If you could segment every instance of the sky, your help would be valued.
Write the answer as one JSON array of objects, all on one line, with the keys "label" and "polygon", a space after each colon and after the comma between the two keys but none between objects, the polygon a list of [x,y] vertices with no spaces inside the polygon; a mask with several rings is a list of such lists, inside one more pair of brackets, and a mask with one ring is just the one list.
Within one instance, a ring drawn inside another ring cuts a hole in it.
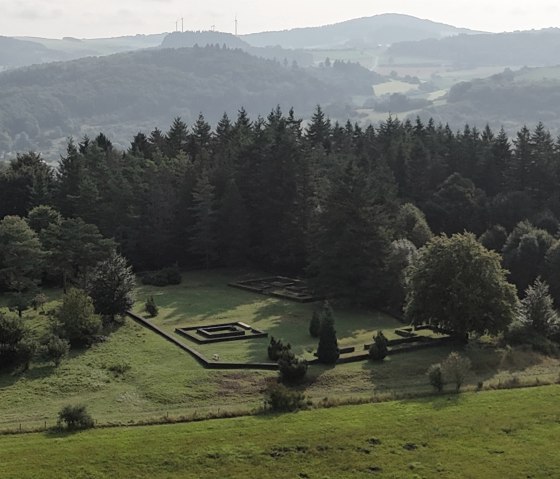
[{"label": "sky", "polygon": [[208,30],[214,28],[220,31],[233,32],[235,15],[239,16],[239,34],[328,24],[350,19],[384,13],[403,13],[461,27],[496,32],[560,26],[560,2],[556,0],[534,0],[530,2],[517,0],[282,0],[182,0],[0,0],[0,36],[33,36],[53,38],[68,36],[83,38],[109,37],[141,33],[159,33],[173,31],[178,20],[179,29],[183,17],[185,30]]}]

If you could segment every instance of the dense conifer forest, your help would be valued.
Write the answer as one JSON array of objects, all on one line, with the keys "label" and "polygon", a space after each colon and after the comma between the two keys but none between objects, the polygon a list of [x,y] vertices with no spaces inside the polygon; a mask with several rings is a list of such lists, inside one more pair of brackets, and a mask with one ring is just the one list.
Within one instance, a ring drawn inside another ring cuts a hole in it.
[{"label": "dense conifer forest", "polygon": [[[176,265],[186,269],[226,266],[249,266],[264,270],[310,277],[319,291],[336,293],[354,303],[401,308],[404,300],[403,271],[412,255],[435,234],[473,232],[485,247],[499,252],[520,295],[539,275],[549,283],[553,297],[560,301],[560,244],[558,237],[560,210],[560,146],[540,123],[533,131],[523,127],[512,141],[504,133],[467,127],[455,133],[444,125],[388,119],[378,127],[332,124],[319,107],[305,128],[292,110],[286,114],[277,107],[265,118],[250,118],[243,109],[234,120],[224,116],[214,128],[201,116],[190,126],[177,117],[168,132],[137,133],[126,152],[115,149],[105,135],[68,142],[67,152],[55,169],[47,165],[38,153],[24,153],[4,166],[0,176],[0,216],[38,217],[37,206],[51,206],[64,220],[57,226],[75,234],[101,235],[112,239],[138,272]],[[56,239],[70,236],[35,227],[46,251],[56,250]],[[69,277],[79,277],[80,264],[68,267]],[[56,254],[48,254],[45,263],[59,261]]]}]

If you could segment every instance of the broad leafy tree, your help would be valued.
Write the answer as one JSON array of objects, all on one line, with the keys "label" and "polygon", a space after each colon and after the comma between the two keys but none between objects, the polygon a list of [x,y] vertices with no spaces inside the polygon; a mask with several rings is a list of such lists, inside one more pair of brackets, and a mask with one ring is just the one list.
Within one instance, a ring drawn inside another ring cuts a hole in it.
[{"label": "broad leafy tree", "polygon": [[450,330],[462,338],[469,333],[483,333],[497,334],[505,330],[515,317],[517,302],[515,287],[507,282],[507,272],[501,267],[499,255],[484,248],[472,234],[457,234],[450,237],[440,236],[433,238],[421,251],[409,270],[407,301],[405,307],[405,317],[415,325],[430,324],[445,330]]}]

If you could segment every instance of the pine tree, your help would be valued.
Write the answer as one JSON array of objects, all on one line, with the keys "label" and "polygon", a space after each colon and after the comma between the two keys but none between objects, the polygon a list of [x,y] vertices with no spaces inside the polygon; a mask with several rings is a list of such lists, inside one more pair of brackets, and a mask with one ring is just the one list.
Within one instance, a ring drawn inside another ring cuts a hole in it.
[{"label": "pine tree", "polygon": [[538,277],[534,283],[526,289],[524,298],[521,302],[520,311],[520,318],[523,323],[544,336],[549,336],[556,331],[560,325],[560,319],[554,307],[552,298],[549,293],[549,286]]},{"label": "pine tree", "polygon": [[194,219],[192,234],[190,238],[190,251],[201,259],[206,268],[209,268],[212,262],[216,257],[216,250],[217,244],[215,235],[216,227],[215,202],[214,188],[209,181],[208,175],[205,171],[197,182],[193,192],[193,205],[191,209]]}]

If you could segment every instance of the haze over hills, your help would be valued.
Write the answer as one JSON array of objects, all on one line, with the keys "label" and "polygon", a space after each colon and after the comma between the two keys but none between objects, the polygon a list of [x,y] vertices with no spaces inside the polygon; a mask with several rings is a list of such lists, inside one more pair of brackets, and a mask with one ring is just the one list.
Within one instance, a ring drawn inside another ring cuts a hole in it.
[{"label": "haze over hills", "polygon": [[14,38],[0,36],[0,71],[4,68],[11,68],[23,66],[35,63],[41,63],[65,59],[65,55],[62,52],[50,49],[36,42],[19,40]]},{"label": "haze over hills", "polygon": [[255,57],[240,50],[213,46],[201,48],[155,49],[34,66],[0,73],[0,153],[38,149],[48,154],[53,143],[71,135],[79,138],[84,134],[105,131],[118,141],[126,142],[138,130],[150,131],[155,127],[166,128],[174,116],[180,116],[187,122],[193,122],[202,111],[210,122],[216,122],[224,112],[234,117],[242,106],[253,116],[267,115],[277,104],[286,110],[293,106],[304,114],[310,114],[319,103],[326,107],[350,104],[352,95],[373,96],[372,84],[379,80],[378,75],[358,65],[338,62],[330,68],[307,69]]},{"label": "haze over hills", "polygon": [[454,67],[488,66],[495,65],[540,66],[560,64],[560,29],[545,29],[545,30],[504,33],[494,34],[462,35],[440,39],[426,39],[414,42],[402,42],[391,45],[386,52],[386,57],[405,57],[410,61],[414,59],[448,65]]},{"label": "haze over hills", "polygon": [[420,40],[430,38],[443,38],[460,34],[474,34],[479,32],[421,19],[407,15],[395,14],[384,14],[350,20],[336,24],[317,27],[301,28],[283,31],[256,33],[242,36],[242,38],[252,45],[261,47],[273,45],[279,45],[285,48],[321,48],[376,47],[380,45],[392,44],[396,42]]},{"label": "haze over hills", "polygon": [[210,31],[195,32],[190,31],[186,32],[174,32],[164,37],[162,42],[160,48],[180,48],[197,46],[216,45],[225,46],[232,49],[237,48],[258,57],[269,59],[292,62],[296,62],[301,66],[310,66],[313,62],[313,55],[302,50],[286,49],[280,46],[268,47],[254,47],[241,38],[230,33]]},{"label": "haze over hills", "polygon": [[[478,33],[473,31],[400,14],[384,14],[318,27],[296,29],[279,32],[266,32],[236,37],[227,33],[210,31],[128,36],[111,38],[87,39],[66,38],[60,39],[52,39],[29,37],[18,37],[18,39],[40,45],[35,47],[39,53],[32,55],[27,52],[29,45],[0,46],[0,67],[22,66],[51,61],[76,59],[88,56],[99,56],[147,48],[188,46],[224,43],[231,48],[240,48],[263,57],[282,59],[291,55],[277,48],[290,49],[335,48],[377,48],[380,44],[385,45],[404,41],[431,38],[440,38],[463,33]],[[18,61],[2,62],[2,53],[21,57]],[[298,58],[303,62],[305,57],[300,53]],[[264,50],[261,47],[276,47]],[[262,49],[251,51],[255,47]],[[49,48],[48,55],[44,48]]]}]

